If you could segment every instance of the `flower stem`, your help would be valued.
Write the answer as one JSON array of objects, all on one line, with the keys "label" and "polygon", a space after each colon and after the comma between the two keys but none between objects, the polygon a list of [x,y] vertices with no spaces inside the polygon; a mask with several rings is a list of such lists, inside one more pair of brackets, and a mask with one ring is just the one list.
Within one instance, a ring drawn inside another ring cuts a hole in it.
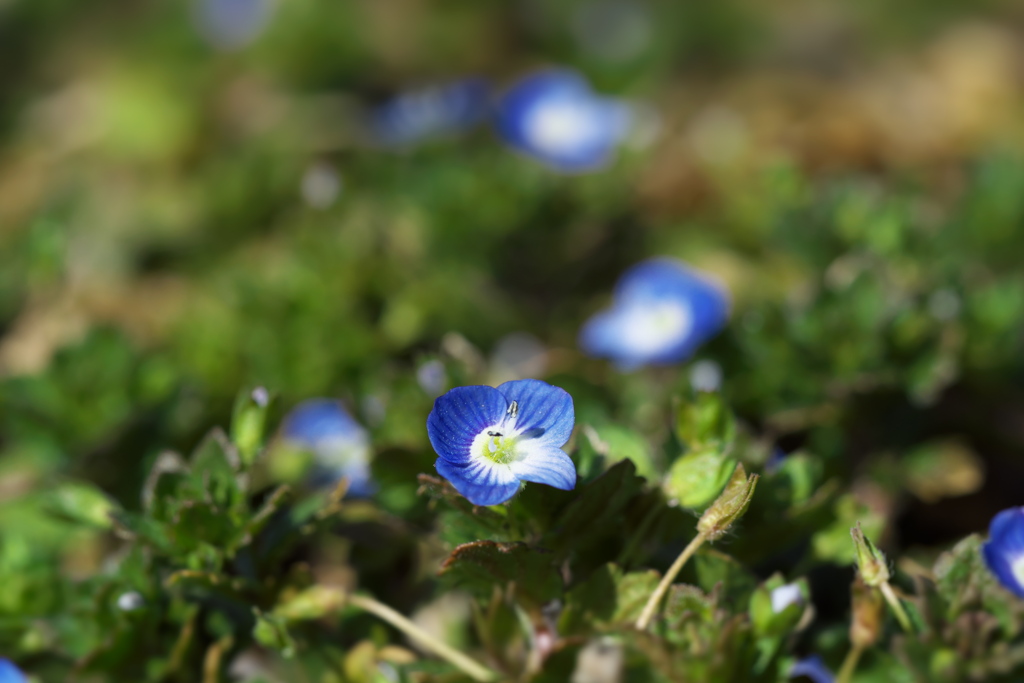
[{"label": "flower stem", "polygon": [[848,683],[851,681],[860,657],[864,651],[864,647],[859,645],[853,645],[847,655],[835,680],[835,683]]},{"label": "flower stem", "polygon": [[899,599],[896,595],[888,581],[884,581],[879,586],[880,590],[892,609],[895,615],[905,632],[912,634],[914,630],[910,620]]},{"label": "flower stem", "polygon": [[374,615],[401,631],[418,644],[446,660],[476,681],[486,683],[497,680],[496,673],[426,632],[402,614],[370,597],[361,595],[351,595],[348,603]]},{"label": "flower stem", "polygon": [[706,539],[704,533],[698,533],[684,549],[666,573],[647,602],[635,625],[638,630],[645,630],[656,612],[660,602],[667,592],[673,581],[691,556],[696,552]]}]

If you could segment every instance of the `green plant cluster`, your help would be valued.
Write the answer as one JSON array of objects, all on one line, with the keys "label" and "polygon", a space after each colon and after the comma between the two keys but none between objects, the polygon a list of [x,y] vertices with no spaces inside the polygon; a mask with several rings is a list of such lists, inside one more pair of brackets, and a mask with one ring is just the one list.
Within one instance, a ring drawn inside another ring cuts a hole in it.
[{"label": "green plant cluster", "polygon": [[[814,654],[853,681],[1015,681],[1024,671],[1024,604],[999,585],[978,554],[985,528],[998,510],[1022,504],[1024,402],[1024,154],[1018,90],[985,135],[934,139],[932,153],[892,160],[889,139],[864,141],[858,157],[829,137],[818,147],[759,137],[759,125],[778,110],[741,105],[750,92],[784,91],[814,63],[828,75],[902,55],[957,55],[955,37],[1014,15],[1009,3],[908,3],[898,12],[871,3],[827,14],[870,48],[785,43],[794,13],[739,2],[647,4],[649,36],[631,57],[611,61],[574,38],[580,3],[400,2],[404,11],[382,12],[378,2],[282,1],[264,36],[239,52],[217,52],[197,35],[188,4],[0,0],[0,652],[38,681],[437,683],[484,680],[571,682],[787,681],[792,664]],[[601,92],[647,100],[665,119],[655,144],[621,149],[614,166],[589,175],[560,176],[510,151],[484,129],[396,151],[366,143],[360,121],[373,103],[412,84],[483,73],[503,83],[541,63],[579,67]],[[538,376],[572,394],[578,425],[567,447],[580,477],[573,492],[528,483],[508,505],[475,508],[435,473],[424,423],[438,391],[416,377],[426,364],[442,369],[442,389]],[[577,333],[588,316],[607,304],[619,273],[657,254],[678,258],[721,280],[733,297],[728,327],[683,364],[624,373],[578,352]],[[372,436],[375,495],[362,499],[309,484],[305,460],[281,443],[278,426],[294,404],[317,395],[338,398]],[[698,153],[719,129],[692,123],[723,110],[743,152],[709,160]],[[338,195],[324,204],[303,197],[303,181],[318,168],[334,175]],[[532,365],[502,355],[509,335],[525,334],[542,348]],[[637,625],[668,569],[687,547],[693,551],[645,624]],[[807,87],[808,96],[845,112],[846,94]],[[800,597],[776,611],[772,595],[792,585]],[[700,377],[710,368],[722,381],[713,392]]]}]

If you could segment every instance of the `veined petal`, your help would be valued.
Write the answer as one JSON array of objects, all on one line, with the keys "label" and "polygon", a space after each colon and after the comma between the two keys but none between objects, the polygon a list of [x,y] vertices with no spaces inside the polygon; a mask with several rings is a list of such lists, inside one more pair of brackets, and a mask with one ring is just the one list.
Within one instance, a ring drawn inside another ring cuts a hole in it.
[{"label": "veined petal", "polygon": [[560,449],[545,443],[532,440],[524,440],[517,446],[522,457],[510,463],[511,470],[520,480],[545,484],[563,490],[572,490],[575,486],[577,475],[574,464],[568,455]]},{"label": "veined petal", "polygon": [[467,386],[455,388],[436,399],[433,409],[427,419],[428,437],[436,453],[443,459],[453,464],[464,465],[471,461],[471,446],[475,438],[486,428],[499,422],[505,415],[508,405],[505,397],[497,389],[487,386]]},{"label": "veined petal", "polygon": [[[496,388],[509,403],[516,401],[518,405],[518,415],[516,425],[516,431],[524,434],[524,443],[535,438],[538,442],[556,447],[564,445],[568,441],[574,426],[574,408],[571,396],[564,390],[539,380],[531,379],[509,381]],[[540,432],[528,439],[532,430]]]},{"label": "veined petal", "polygon": [[434,466],[439,473],[453,484],[457,491],[475,505],[492,505],[505,502],[515,495],[519,488],[519,481],[508,465],[501,465],[478,458],[464,465],[455,465],[439,457]]}]

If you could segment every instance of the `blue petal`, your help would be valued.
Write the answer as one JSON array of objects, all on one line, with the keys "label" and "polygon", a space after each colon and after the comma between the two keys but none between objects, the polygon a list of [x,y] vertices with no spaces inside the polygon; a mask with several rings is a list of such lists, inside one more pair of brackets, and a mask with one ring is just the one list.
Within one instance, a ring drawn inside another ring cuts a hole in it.
[{"label": "blue petal", "polygon": [[0,683],[27,683],[27,679],[24,675],[13,663],[6,659],[0,657]]},{"label": "blue petal", "polygon": [[428,436],[435,451],[441,458],[453,464],[464,465],[470,461],[470,448],[476,436],[488,427],[499,423],[504,416],[508,406],[506,399],[497,389],[487,386],[468,386],[455,388],[436,399],[433,409],[427,419]]},{"label": "blue petal", "polygon": [[982,555],[987,565],[1003,586],[1020,597],[1024,597],[1024,588],[1015,573],[1013,565],[1024,555],[1024,508],[1017,507],[1002,511],[994,517],[990,525],[990,539],[982,546]]},{"label": "blue petal", "polygon": [[491,505],[503,503],[513,497],[519,489],[520,483],[508,467],[478,460],[465,465],[455,465],[439,457],[435,463],[435,467],[440,474],[451,482],[458,492],[475,505]]},{"label": "blue petal", "polygon": [[199,30],[210,43],[221,49],[234,49],[242,47],[256,39],[268,24],[271,18],[274,5],[270,0],[198,0],[196,20]]},{"label": "blue petal", "polygon": [[817,654],[812,656],[798,661],[792,666],[789,672],[790,679],[796,678],[802,676],[808,678],[815,683],[834,683],[834,676],[830,670],[826,667],[821,659]]},{"label": "blue petal", "polygon": [[[613,99],[601,97],[592,93],[586,81],[574,72],[566,70],[549,70],[525,77],[510,88],[497,104],[497,131],[509,145],[562,171],[571,172],[590,170],[604,165],[628,128],[631,115],[628,105]],[[544,122],[557,124],[556,128],[543,129]]]},{"label": "blue petal", "polygon": [[511,470],[519,480],[545,484],[563,490],[572,490],[575,486],[577,476],[574,464],[568,455],[560,449],[549,444],[527,441],[518,446],[526,454],[523,458],[510,463]]},{"label": "blue petal", "polygon": [[448,84],[426,88],[401,94],[372,112],[371,126],[378,141],[388,145],[409,145],[434,137],[470,128],[483,120],[487,113],[490,87],[484,79],[470,78]]},{"label": "blue petal", "polygon": [[282,437],[292,442],[314,449],[323,442],[349,438],[358,439],[366,439],[366,431],[351,417],[338,401],[331,399],[310,399],[299,404],[285,418],[282,425]]},{"label": "blue petal", "polygon": [[496,388],[509,403],[516,400],[518,408],[517,430],[529,432],[533,431],[540,432],[534,437],[543,443],[557,447],[565,444],[570,438],[574,425],[574,408],[571,396],[564,390],[539,380],[531,379],[509,381]]}]

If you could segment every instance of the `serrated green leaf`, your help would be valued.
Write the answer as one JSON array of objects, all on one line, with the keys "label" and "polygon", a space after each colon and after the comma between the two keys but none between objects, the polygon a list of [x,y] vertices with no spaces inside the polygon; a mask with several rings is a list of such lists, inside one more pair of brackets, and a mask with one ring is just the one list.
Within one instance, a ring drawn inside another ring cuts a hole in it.
[{"label": "serrated green leaf", "polygon": [[489,597],[495,587],[506,587],[510,584],[515,583],[515,595],[531,607],[538,608],[562,594],[562,580],[554,564],[554,556],[550,553],[533,550],[523,543],[498,543],[491,541],[478,541],[458,546],[445,561],[438,575],[450,585],[457,586],[480,597]]}]

